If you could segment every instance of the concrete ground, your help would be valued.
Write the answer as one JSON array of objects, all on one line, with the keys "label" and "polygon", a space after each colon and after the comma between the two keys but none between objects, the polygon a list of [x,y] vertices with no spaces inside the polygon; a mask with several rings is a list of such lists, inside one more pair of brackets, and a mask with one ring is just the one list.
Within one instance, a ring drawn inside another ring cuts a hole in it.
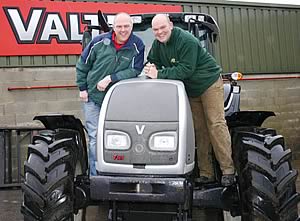
[{"label": "concrete ground", "polygon": [[[0,221],[23,221],[23,217],[20,211],[21,201],[22,203],[22,197],[21,190],[19,189],[0,189]],[[99,212],[98,208],[94,206],[90,207],[88,207],[87,214],[87,221],[99,221],[101,220],[97,220],[97,215]],[[297,160],[293,162],[294,168],[296,168],[299,172],[300,166],[300,160]],[[297,183],[297,189],[299,193],[300,191],[300,176],[298,176]],[[212,220],[210,216],[207,220]],[[299,209],[299,215],[300,213],[300,207]]]}]

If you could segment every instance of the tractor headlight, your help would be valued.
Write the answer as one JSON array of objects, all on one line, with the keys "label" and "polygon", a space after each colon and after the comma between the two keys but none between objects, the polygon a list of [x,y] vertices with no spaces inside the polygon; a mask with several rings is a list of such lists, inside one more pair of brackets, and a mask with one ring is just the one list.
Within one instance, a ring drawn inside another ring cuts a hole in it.
[{"label": "tractor headlight", "polygon": [[149,140],[149,146],[151,150],[158,151],[175,151],[177,147],[177,133],[173,131],[168,131],[170,132],[159,132],[151,135],[151,136]]},{"label": "tractor headlight", "polygon": [[127,150],[130,148],[131,142],[130,138],[128,134],[124,132],[112,130],[109,130],[105,131],[105,138],[104,136],[105,147],[106,149],[115,150]]}]

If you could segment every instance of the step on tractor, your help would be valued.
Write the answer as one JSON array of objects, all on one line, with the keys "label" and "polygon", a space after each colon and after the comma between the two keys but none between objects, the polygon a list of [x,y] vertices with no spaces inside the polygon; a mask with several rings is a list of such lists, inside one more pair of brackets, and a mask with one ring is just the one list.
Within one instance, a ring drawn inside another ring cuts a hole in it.
[{"label": "step on tractor", "polygon": [[[198,168],[195,152],[196,148],[192,116],[188,99],[182,82],[173,80],[148,79],[144,76],[118,82],[108,90],[101,108],[97,138],[97,151],[96,176],[89,176],[86,138],[84,126],[80,120],[71,115],[57,115],[37,116],[33,119],[42,122],[45,128],[35,135],[28,147],[28,156],[24,166],[23,199],[21,210],[26,221],[85,220],[87,207],[96,204],[100,210],[98,220],[122,221],[129,220],[159,220],[182,221],[203,220],[197,211],[212,208],[222,212],[217,220],[224,220],[223,211],[244,221],[294,221],[299,220],[297,205],[299,201],[299,195],[296,190],[297,171],[291,167],[291,150],[285,147],[284,138],[273,129],[261,127],[266,118],[276,115],[271,111],[240,111],[240,96],[241,88],[237,81],[241,74],[235,72],[231,74],[223,74],[224,84],[224,108],[227,124],[231,133],[233,158],[236,170],[236,182],[233,186],[223,187],[220,183],[220,168],[214,160],[215,176],[215,183],[203,184],[195,182]],[[191,32],[213,56],[215,49],[214,45],[218,38],[219,28],[213,17],[202,13],[168,13],[174,25]],[[134,32],[144,40],[146,48],[150,48],[154,37],[151,28],[151,21],[155,14],[136,14],[132,16],[134,23]],[[84,49],[91,38],[91,30],[96,29],[106,32],[112,28],[106,22],[112,15],[99,13],[99,26],[88,26],[84,31],[82,44]]]}]

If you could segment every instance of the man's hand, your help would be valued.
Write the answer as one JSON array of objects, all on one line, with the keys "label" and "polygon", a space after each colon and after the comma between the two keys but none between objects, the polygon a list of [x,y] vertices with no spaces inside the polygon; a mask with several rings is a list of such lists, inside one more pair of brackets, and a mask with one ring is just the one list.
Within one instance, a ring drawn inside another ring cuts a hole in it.
[{"label": "man's hand", "polygon": [[105,90],[110,83],[111,83],[111,78],[109,74],[108,76],[107,76],[103,79],[99,81],[97,85],[97,89],[100,91],[105,91]]},{"label": "man's hand", "polygon": [[155,65],[150,63],[148,63],[144,68],[145,75],[153,79],[156,79],[158,74],[158,72]]},{"label": "man's hand", "polygon": [[80,91],[79,96],[81,101],[86,102],[88,102],[88,93],[85,89],[84,91]]}]

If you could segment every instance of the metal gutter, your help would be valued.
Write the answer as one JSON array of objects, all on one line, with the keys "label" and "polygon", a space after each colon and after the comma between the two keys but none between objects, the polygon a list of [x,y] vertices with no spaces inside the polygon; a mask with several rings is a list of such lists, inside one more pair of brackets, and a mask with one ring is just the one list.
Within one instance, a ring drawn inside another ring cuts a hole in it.
[{"label": "metal gutter", "polygon": [[[129,0],[116,0],[112,1],[102,0],[50,0],[58,2],[61,1],[68,2],[66,1],[77,2],[102,2],[127,3],[131,3],[152,4],[173,4],[178,5],[193,3],[199,4],[200,3],[211,5],[222,5],[243,6],[247,6],[273,8],[283,8],[296,9],[300,9],[300,5],[282,4],[261,3],[253,2],[243,2],[236,0],[238,1],[217,0],[179,0],[181,1],[175,0],[160,0],[162,1],[156,0],[157,1],[149,0],[148,1],[142,0],[137,0],[133,1]],[[43,0],[46,1],[50,1],[48,0]]]},{"label": "metal gutter", "polygon": [[[179,1],[173,0],[151,1],[149,1],[139,0],[133,1],[120,0],[115,2],[126,2],[135,3],[133,2],[140,3],[159,4],[169,3],[176,4],[186,4],[193,3],[198,4],[217,5],[222,5],[241,6],[249,6],[267,8],[277,8],[300,9],[300,5],[280,4],[261,3],[251,2],[232,1],[220,0],[209,0],[211,1],[205,0],[183,0]],[[90,2],[95,2],[91,0],[90,0]],[[78,1],[82,1],[84,0],[80,0]],[[97,2],[101,2],[103,1],[99,1]]]}]

